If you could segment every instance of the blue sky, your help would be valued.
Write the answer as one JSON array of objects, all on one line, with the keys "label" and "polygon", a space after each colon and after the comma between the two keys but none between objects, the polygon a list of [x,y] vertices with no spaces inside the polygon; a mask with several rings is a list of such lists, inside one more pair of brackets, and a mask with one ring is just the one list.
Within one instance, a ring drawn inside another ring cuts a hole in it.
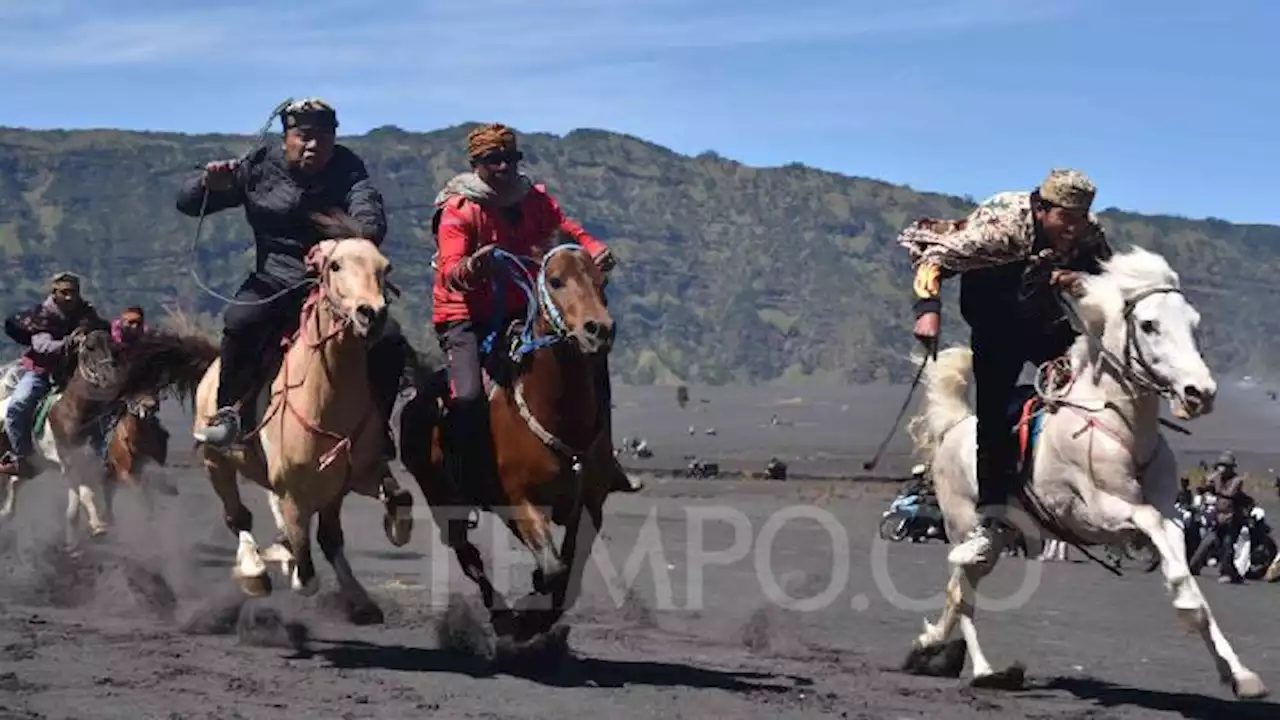
[{"label": "blue sky", "polygon": [[1086,170],[1099,183],[1098,207],[1280,224],[1277,73],[1280,68],[1280,1],[1252,0],[1212,3],[1181,0],[813,0],[793,4],[755,0],[418,0],[340,0],[174,3],[170,0],[0,0],[0,125],[30,127],[96,127],[253,133],[280,99],[318,94],[337,104],[345,133],[388,124],[423,131],[467,121],[500,120],[522,129],[563,133],[582,126],[627,132],[689,154],[709,150],[757,166],[797,161],[828,170],[910,184],[915,188],[978,196],[1035,185],[1053,165],[1070,165]]}]

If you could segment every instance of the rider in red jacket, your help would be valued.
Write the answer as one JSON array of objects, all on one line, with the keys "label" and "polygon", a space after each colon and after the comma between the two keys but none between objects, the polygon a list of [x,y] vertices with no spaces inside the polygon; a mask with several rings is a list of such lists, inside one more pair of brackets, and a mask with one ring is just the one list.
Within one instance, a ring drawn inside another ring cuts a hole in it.
[{"label": "rider in red jacket", "polygon": [[[433,324],[449,363],[451,399],[449,435],[459,440],[450,444],[459,467],[452,468],[454,477],[491,474],[492,453],[488,414],[480,366],[480,342],[495,317],[524,317],[527,299],[505,272],[492,273],[495,247],[517,255],[532,255],[536,249],[546,249],[555,233],[563,233],[585,249],[604,273],[616,264],[608,247],[565,216],[543,186],[536,186],[518,169],[522,157],[514,131],[498,123],[478,128],[468,135],[468,153],[472,170],[450,180],[434,201],[437,209],[432,223],[437,235],[438,253],[433,296]],[[632,492],[640,488],[615,464],[615,489]],[[498,293],[505,298],[504,308],[497,308],[489,279],[505,284]],[[610,397],[607,367],[600,380],[605,398]]]}]

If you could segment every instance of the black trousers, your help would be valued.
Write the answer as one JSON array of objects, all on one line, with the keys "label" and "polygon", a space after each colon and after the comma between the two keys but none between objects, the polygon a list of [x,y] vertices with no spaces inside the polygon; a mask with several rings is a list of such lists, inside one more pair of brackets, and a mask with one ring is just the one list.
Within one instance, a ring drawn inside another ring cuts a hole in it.
[{"label": "black trousers", "polygon": [[[298,329],[301,309],[309,287],[295,289],[265,304],[230,305],[224,313],[224,327],[220,351],[220,374],[218,392],[218,407],[227,407],[242,399],[262,382],[262,360],[282,338]],[[397,322],[389,316],[380,336],[368,351],[368,377],[383,417],[389,416],[399,389],[407,357],[408,347]],[[235,296],[236,301],[256,303],[275,294],[288,287],[289,283],[254,273],[242,284]]]},{"label": "black trousers", "polygon": [[974,328],[971,338],[976,399],[977,431],[977,471],[979,488],[978,509],[998,507],[1007,503],[1016,461],[1017,443],[1012,431],[1009,415],[1017,380],[1025,363],[1039,364],[1063,355],[1074,340],[1074,333],[1067,328],[1046,336],[1030,337],[996,328],[979,330]]},{"label": "black trousers", "polygon": [[1219,574],[1234,579],[1240,579],[1240,574],[1235,566],[1235,545],[1238,540],[1242,526],[1239,509],[1229,521],[1219,523],[1215,530],[1219,541],[1219,561],[1218,568]]}]

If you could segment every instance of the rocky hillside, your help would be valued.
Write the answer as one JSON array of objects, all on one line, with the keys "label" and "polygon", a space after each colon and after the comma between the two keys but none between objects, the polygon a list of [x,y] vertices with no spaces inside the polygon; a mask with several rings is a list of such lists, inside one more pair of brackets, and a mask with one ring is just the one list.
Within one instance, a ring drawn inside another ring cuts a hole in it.
[{"label": "rocky hillside", "polygon": [[[528,172],[548,184],[569,213],[614,246],[622,264],[609,291],[622,336],[613,367],[617,376],[634,383],[685,381],[710,384],[809,379],[856,382],[902,377],[909,373],[909,270],[905,255],[891,243],[898,229],[917,216],[963,214],[971,201],[797,166],[763,169],[748,167],[714,155],[686,157],[634,137],[584,129],[561,138],[537,133],[523,137]],[[180,180],[205,161],[244,153],[252,138],[104,131],[46,132],[0,129],[0,253],[4,258],[3,307],[13,309],[36,298],[45,278],[62,267],[86,274],[92,299],[113,312],[127,303],[176,304],[213,324],[222,306],[191,279],[193,267],[205,283],[229,295],[253,261],[249,232],[239,211],[224,213],[207,223],[204,235],[193,250],[194,222],[173,210],[173,194]],[[1276,369],[1280,316],[1271,314],[1280,267],[1280,228],[1146,216],[1108,210],[1101,217],[1117,244],[1136,243],[1168,255],[1205,315],[1202,340],[1217,370],[1264,376]],[[396,311],[417,344],[434,347],[427,326],[430,272],[429,203],[442,182],[466,165],[462,149],[469,125],[423,134],[385,128],[342,140],[365,157],[391,208],[388,246],[405,296]],[[955,314],[944,331],[953,340],[968,336]]]}]

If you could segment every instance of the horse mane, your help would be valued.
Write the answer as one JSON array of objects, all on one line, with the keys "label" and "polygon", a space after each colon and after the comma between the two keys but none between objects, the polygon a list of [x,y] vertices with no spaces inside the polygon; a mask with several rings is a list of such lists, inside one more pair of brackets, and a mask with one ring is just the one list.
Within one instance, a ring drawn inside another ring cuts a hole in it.
[{"label": "horse mane", "polygon": [[[1109,320],[1123,313],[1125,300],[1147,290],[1159,287],[1181,288],[1180,278],[1162,255],[1138,246],[1131,246],[1101,263],[1101,274],[1085,276],[1086,293],[1078,302],[1082,316],[1094,318],[1094,322],[1098,322],[1100,317]],[[1077,365],[1091,360],[1093,355],[1087,335],[1080,335],[1068,353],[1072,363]]]},{"label": "horse mane", "polygon": [[369,233],[362,225],[343,210],[336,208],[332,208],[326,211],[310,213],[310,218],[318,233],[325,239],[345,239],[358,238],[370,240]]},{"label": "horse mane", "polygon": [[1180,278],[1163,256],[1138,246],[1132,246],[1125,251],[1117,254],[1102,263],[1103,272],[1100,277],[1103,281],[1113,284],[1123,297],[1128,297],[1144,290],[1156,287],[1169,287],[1180,288]]},{"label": "horse mane", "polygon": [[122,397],[145,393],[159,395],[168,390],[180,399],[186,399],[194,404],[195,393],[207,370],[219,356],[219,346],[201,334],[182,334],[166,328],[149,331],[123,351],[127,369],[123,385],[118,395]]}]

